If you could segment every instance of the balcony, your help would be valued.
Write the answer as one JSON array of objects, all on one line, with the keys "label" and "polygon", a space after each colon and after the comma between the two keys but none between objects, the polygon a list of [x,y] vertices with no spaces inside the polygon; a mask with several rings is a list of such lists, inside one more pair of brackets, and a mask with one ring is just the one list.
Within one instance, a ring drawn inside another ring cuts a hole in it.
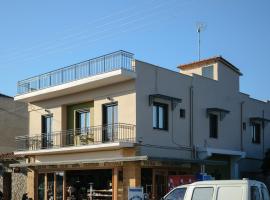
[{"label": "balcony", "polygon": [[121,143],[135,143],[135,125],[118,123],[108,125],[96,126],[87,128],[61,131],[57,132],[27,136],[17,136],[15,139],[17,148],[17,152],[21,152],[45,150],[62,149],[68,147],[85,147],[96,146],[100,144]]},{"label": "balcony", "polygon": [[43,74],[17,82],[17,95],[14,100],[17,100],[27,102],[43,100],[43,99],[57,97],[57,96],[66,95],[74,92],[78,92],[119,82],[124,81],[135,78],[135,70],[133,54],[125,51],[120,50],[112,53],[95,58],[79,63],[66,67]]}]

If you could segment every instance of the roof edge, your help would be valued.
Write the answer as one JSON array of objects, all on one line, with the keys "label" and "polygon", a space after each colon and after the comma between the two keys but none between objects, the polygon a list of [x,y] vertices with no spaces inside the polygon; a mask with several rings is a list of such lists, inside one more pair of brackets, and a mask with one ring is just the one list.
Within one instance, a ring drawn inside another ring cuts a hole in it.
[{"label": "roof edge", "polygon": [[220,62],[226,65],[227,66],[239,75],[241,76],[243,75],[240,71],[240,70],[227,60],[225,59],[221,56],[214,56],[216,57],[212,57],[202,60],[193,62],[185,64],[183,64],[176,67],[183,70],[186,69],[187,69],[199,67],[203,65],[208,64],[215,62]]}]

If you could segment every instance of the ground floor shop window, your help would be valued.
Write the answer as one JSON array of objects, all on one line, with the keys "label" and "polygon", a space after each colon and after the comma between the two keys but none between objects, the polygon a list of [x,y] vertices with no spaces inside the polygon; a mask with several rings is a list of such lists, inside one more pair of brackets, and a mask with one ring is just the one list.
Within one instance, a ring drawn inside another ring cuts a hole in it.
[{"label": "ground floor shop window", "polygon": [[57,172],[55,173],[56,187],[56,200],[62,200],[63,198],[63,184],[64,172]]},{"label": "ground floor shop window", "polygon": [[66,177],[67,199],[69,200],[77,200],[98,199],[112,199],[112,170],[81,170],[79,171],[66,171]]},{"label": "ground floor shop window", "polygon": [[150,168],[142,168],[141,171],[141,183],[144,190],[145,196],[146,196],[150,199],[152,199],[152,195],[153,191],[152,187],[153,185],[152,186],[153,170]]},{"label": "ground floor shop window", "polygon": [[63,171],[56,172],[42,173],[38,174],[38,183],[37,187],[38,196],[38,200],[84,200],[88,200],[90,199],[95,200],[99,199],[110,200],[112,199],[112,169],[104,169],[102,170],[72,170],[63,172]]},{"label": "ground floor shop window", "polygon": [[47,175],[47,199],[49,200],[53,200],[54,198],[54,173],[50,173],[48,174]]},{"label": "ground floor shop window", "polygon": [[64,177],[64,172],[55,172],[51,173],[42,173],[38,174],[38,179],[37,192],[38,200],[63,200],[63,195],[64,195],[63,191]]},{"label": "ground floor shop window", "polygon": [[38,199],[40,200],[44,200],[45,194],[45,174],[39,174],[38,177]]}]

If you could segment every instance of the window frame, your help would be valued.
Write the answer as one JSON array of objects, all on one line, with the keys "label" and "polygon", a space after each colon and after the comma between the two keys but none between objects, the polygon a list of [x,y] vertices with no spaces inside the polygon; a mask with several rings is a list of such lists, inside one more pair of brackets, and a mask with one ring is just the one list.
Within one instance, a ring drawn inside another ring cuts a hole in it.
[{"label": "window frame", "polygon": [[[153,129],[158,130],[163,130],[168,131],[168,123],[169,119],[167,118],[169,118],[168,111],[168,104],[157,102],[153,102],[152,111],[152,123]],[[160,127],[159,116],[160,116],[159,113],[159,108],[162,108],[163,110],[163,128]],[[156,108],[156,112],[155,116],[153,115],[154,111],[154,107],[158,107]],[[156,123],[154,123],[154,120],[156,120]],[[156,117],[156,119],[153,118]]]},{"label": "window frame", "polygon": [[119,123],[119,109],[118,105],[119,106],[117,101],[113,102],[102,104],[102,124],[105,125],[110,125],[112,124],[108,123],[107,119],[108,113],[108,107],[114,107],[113,111],[112,109],[113,117],[113,124],[115,124]]},{"label": "window frame", "polygon": [[[214,139],[218,139],[219,127],[219,116],[217,114],[213,113],[209,113],[209,137]],[[215,116],[216,120],[216,124],[213,128],[212,126],[213,126],[212,122],[213,124],[213,118],[211,117]]]},{"label": "window frame", "polygon": [[[202,76],[210,79],[214,79],[214,65],[209,65],[202,67]],[[203,70],[207,70],[208,74],[210,71],[209,69],[211,68],[212,69],[212,73],[211,76],[213,77],[208,76],[203,73],[207,72]]]},{"label": "window frame", "polygon": [[[252,143],[255,144],[261,144],[261,125],[262,124],[258,123],[255,122],[251,124],[252,132]],[[257,132],[259,129],[259,133]]]},{"label": "window frame", "polygon": [[[51,134],[53,131],[53,114],[44,114],[46,115],[41,115],[41,133],[44,134]],[[50,130],[48,130],[48,125],[47,120],[49,119],[50,121]]]},{"label": "window frame", "polygon": [[[41,115],[41,148],[44,149],[50,148],[53,147],[53,114],[44,114],[46,115]],[[48,128],[49,125],[49,129]],[[48,123],[49,121],[49,124]]]},{"label": "window frame", "polygon": [[[85,129],[90,128],[91,124],[91,112],[89,108],[82,108],[84,109],[79,109],[75,110],[75,129]],[[81,120],[80,118],[81,114],[84,114],[84,124],[85,126],[83,127],[81,127]],[[86,126],[87,124],[87,119],[86,114],[89,113],[89,117],[88,115],[89,121],[89,126]]]}]

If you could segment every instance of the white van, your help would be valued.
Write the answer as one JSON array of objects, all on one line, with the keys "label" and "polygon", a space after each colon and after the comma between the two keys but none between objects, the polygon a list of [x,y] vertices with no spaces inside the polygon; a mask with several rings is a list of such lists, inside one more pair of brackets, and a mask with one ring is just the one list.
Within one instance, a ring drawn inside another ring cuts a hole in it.
[{"label": "white van", "polygon": [[211,181],[201,181],[197,182],[187,185],[183,185],[175,188],[162,198],[162,200],[270,200],[268,191],[264,183],[257,181],[244,179],[242,180],[233,180]]}]

